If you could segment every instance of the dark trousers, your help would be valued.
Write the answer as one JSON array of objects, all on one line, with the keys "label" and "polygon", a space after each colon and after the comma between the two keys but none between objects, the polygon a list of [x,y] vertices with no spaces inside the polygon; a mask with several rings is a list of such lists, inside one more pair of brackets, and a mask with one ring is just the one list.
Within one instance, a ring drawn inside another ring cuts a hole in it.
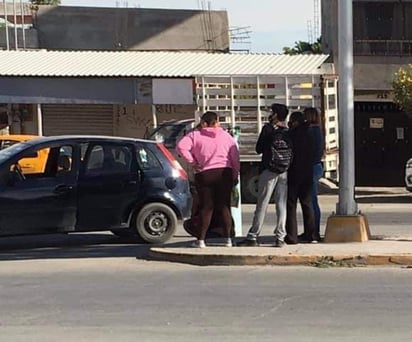
[{"label": "dark trousers", "polygon": [[220,168],[216,169],[212,169],[201,172],[195,175],[195,179],[196,187],[199,198],[200,230],[199,237],[200,241],[205,239],[208,228],[209,228],[214,210],[218,216],[219,215],[223,223],[223,226],[226,237],[231,237],[232,219],[230,209],[230,200],[233,181],[232,170],[229,168]]},{"label": "dark trousers", "polygon": [[298,200],[299,200],[302,210],[304,226],[304,234],[306,239],[311,240],[315,240],[315,220],[312,202],[313,179],[308,179],[306,180],[289,180],[288,185],[287,213],[286,226],[287,235],[285,239],[286,242],[292,244],[298,243],[297,205]]}]

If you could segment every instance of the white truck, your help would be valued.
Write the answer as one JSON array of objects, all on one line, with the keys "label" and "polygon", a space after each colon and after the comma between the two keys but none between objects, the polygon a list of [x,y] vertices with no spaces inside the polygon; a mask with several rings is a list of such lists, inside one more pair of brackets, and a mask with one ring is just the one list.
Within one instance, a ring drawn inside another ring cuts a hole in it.
[{"label": "white truck", "polygon": [[218,112],[222,126],[229,127],[238,133],[238,140],[241,157],[241,197],[243,203],[252,203],[256,202],[257,192],[258,168],[261,157],[255,153],[255,144],[263,124],[267,121],[268,112],[272,103],[276,102],[284,104],[288,107],[290,112],[308,107],[316,107],[322,115],[326,149],[324,161],[325,171],[325,177],[332,179],[337,179],[338,162],[338,123],[337,100],[337,75],[314,74],[316,75],[242,76],[231,77],[219,76],[212,76],[196,77],[195,81],[197,109],[196,119],[207,110]]}]

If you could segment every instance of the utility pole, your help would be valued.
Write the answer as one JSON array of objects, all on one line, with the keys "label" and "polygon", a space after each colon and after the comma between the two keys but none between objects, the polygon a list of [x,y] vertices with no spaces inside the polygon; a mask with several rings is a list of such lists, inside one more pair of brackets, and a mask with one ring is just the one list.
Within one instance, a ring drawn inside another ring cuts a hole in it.
[{"label": "utility pole", "polygon": [[352,215],[357,214],[357,205],[354,199],[355,175],[354,154],[355,150],[354,145],[354,107],[353,64],[353,40],[352,1],[339,0],[338,15],[338,41],[339,89],[338,87],[339,95],[338,103],[339,113],[339,201],[337,205],[337,213],[340,215]]},{"label": "utility pole", "polygon": [[24,51],[26,49],[26,45],[25,28],[25,8],[23,2],[23,0],[20,0],[21,19],[22,31],[22,35],[23,47]]},{"label": "utility pole", "polygon": [[6,43],[6,50],[9,50],[10,48],[9,38],[8,23],[8,14],[6,0],[3,0],[3,8],[5,21],[5,25]]},{"label": "utility pole", "polygon": [[325,234],[325,242],[358,242],[367,241],[370,236],[369,227],[365,216],[359,213],[354,197],[355,184],[354,139],[354,97],[353,74],[353,15],[352,11],[353,7],[352,0],[338,0],[338,47],[339,97],[338,101],[339,117],[339,198],[336,208],[337,214],[328,218]]},{"label": "utility pole", "polygon": [[13,12],[14,30],[15,50],[18,50],[18,35],[16,23],[17,23],[16,5],[16,0],[13,0]]}]

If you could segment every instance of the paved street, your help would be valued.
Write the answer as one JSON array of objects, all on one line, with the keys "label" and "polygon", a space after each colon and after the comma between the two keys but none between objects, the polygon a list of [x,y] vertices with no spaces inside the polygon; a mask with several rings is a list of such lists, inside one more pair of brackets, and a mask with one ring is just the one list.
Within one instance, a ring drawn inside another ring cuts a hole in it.
[{"label": "paved street", "polygon": [[[373,191],[369,188],[368,191],[357,191],[356,200],[358,204],[358,209],[367,216],[369,223],[372,235],[384,235],[397,236],[404,235],[412,237],[412,194],[401,188],[391,188],[378,191]],[[321,223],[321,234],[323,234],[328,216],[335,212],[338,199],[338,195],[324,194],[319,197],[322,212]],[[255,206],[250,204],[243,205],[242,212],[243,233],[246,233],[252,221]],[[269,207],[263,231],[263,235],[271,235],[274,226],[269,223],[275,221],[275,209],[272,203]],[[300,223],[302,222],[301,215],[297,215]]]},{"label": "paved street", "polygon": [[[1,341],[171,341],[271,341],[275,340],[296,341],[385,341],[389,339],[396,341],[410,341],[412,270],[404,266],[378,267],[313,267],[237,266],[203,267],[147,260],[149,246],[117,238],[109,233],[82,234],[4,238],[0,239],[0,297],[2,308],[0,315]],[[370,191],[358,198],[360,209],[367,215],[373,235],[400,236],[412,237],[411,218],[412,197],[401,189],[393,193],[380,191],[376,194]],[[336,206],[337,195],[325,194],[320,197],[324,214],[323,223]],[[252,218],[254,205],[243,205],[243,231],[247,230]],[[273,210],[272,205],[262,234],[270,236],[272,227],[270,223]],[[184,242],[192,239],[180,228],[173,242]]]},{"label": "paved street", "polygon": [[40,342],[57,341],[266,341],[410,341],[412,292],[412,270],[398,267],[384,268],[334,268],[322,269],[306,267],[200,267],[177,264],[150,262],[128,258],[42,260],[3,262],[0,268],[2,309],[0,313],[0,324],[1,340],[9,342],[22,341]]},{"label": "paved street", "polygon": [[[11,260],[65,258],[121,257],[144,258],[148,255],[149,246],[136,244],[134,240],[117,238],[109,232],[99,232],[97,233],[73,234],[66,235],[62,234],[35,236],[0,238],[0,261]],[[402,188],[391,188],[387,189],[357,191],[356,197],[361,211],[366,214],[370,226],[371,234],[375,236],[385,235],[384,236],[412,238],[412,194],[407,192]],[[339,197],[335,194],[322,194],[319,199],[322,210],[321,230],[324,231],[327,218],[335,209]],[[262,236],[271,239],[275,217],[273,203],[268,207],[268,212],[262,232]],[[255,205],[248,204],[242,206],[242,232],[246,233],[252,221]],[[170,242],[183,242],[193,240],[180,226],[175,237]],[[297,216],[301,224],[301,215]]]}]

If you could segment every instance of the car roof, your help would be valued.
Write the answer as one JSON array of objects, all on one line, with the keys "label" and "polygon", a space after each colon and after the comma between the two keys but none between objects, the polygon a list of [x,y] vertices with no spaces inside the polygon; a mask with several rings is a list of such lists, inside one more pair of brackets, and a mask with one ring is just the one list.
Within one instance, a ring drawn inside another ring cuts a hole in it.
[{"label": "car roof", "polygon": [[114,136],[94,135],[60,135],[56,136],[44,136],[34,140],[30,140],[25,142],[26,144],[30,144],[32,145],[40,143],[57,142],[69,142],[73,141],[80,142],[88,142],[92,140],[94,141],[107,142],[127,142],[131,143],[138,142],[149,143],[151,144],[156,143],[155,141],[137,138],[123,137]]}]

